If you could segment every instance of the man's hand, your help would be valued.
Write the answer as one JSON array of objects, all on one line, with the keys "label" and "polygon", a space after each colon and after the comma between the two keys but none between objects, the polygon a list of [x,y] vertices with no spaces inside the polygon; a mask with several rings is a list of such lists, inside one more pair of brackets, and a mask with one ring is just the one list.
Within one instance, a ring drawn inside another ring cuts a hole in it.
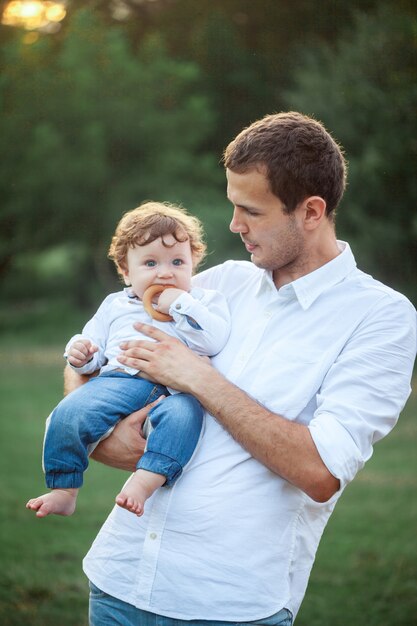
[{"label": "man's hand", "polygon": [[280,415],[270,411],[222,376],[223,375],[178,340],[151,326],[135,323],[136,328],[156,341],[152,342],[145,340],[130,341],[121,345],[123,353],[118,359],[124,364],[139,370],[164,385],[191,394],[198,399],[206,410],[225,427],[235,440],[253,456],[272,471],[300,489],[316,502],[326,502],[340,487],[339,480],[330,473],[320,456],[307,426],[289,420]]},{"label": "man's hand", "polygon": [[142,435],[142,426],[149,412],[164,397],[162,396],[157,400],[122,420],[118,423],[110,436],[102,441],[95,449],[91,455],[91,458],[112,467],[128,471],[135,471],[137,463],[144,451],[146,442]]},{"label": "man's hand", "polygon": [[136,323],[133,327],[156,341],[138,340],[133,340],[120,344],[122,354],[117,358],[122,364],[139,370],[141,374],[164,385],[183,392],[192,393],[192,386],[199,376],[202,380],[206,372],[212,368],[209,362],[196,354],[179,340],[150,325]]}]

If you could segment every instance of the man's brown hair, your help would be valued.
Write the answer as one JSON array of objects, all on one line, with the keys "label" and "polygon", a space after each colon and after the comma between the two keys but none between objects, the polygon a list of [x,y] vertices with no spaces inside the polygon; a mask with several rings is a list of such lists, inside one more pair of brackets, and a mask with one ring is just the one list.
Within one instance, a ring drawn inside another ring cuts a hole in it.
[{"label": "man's brown hair", "polygon": [[289,112],[269,115],[255,122],[241,132],[226,148],[223,157],[225,167],[237,173],[243,173],[255,167],[265,167],[271,191],[283,202],[287,213],[293,212],[298,204],[306,198],[315,195],[325,199],[327,216],[332,218],[341,199],[346,185],[346,163],[341,148],[326,130],[322,124],[312,118],[296,112]]},{"label": "man's brown hair", "polygon": [[206,245],[203,240],[203,226],[199,219],[187,213],[184,208],[165,202],[157,202],[149,201],[124,214],[118,224],[108,252],[108,257],[115,262],[118,271],[122,276],[122,270],[126,268],[126,259],[129,248],[145,245],[161,237],[163,245],[168,246],[164,240],[167,235],[171,235],[179,242],[189,241],[191,249],[194,271],[206,254]]}]

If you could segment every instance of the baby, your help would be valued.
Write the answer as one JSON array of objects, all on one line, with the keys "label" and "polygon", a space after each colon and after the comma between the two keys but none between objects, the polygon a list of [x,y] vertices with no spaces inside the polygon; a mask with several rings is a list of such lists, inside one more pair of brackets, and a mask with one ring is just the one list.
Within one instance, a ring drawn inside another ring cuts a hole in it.
[{"label": "baby", "polygon": [[[167,203],[148,202],[124,215],[118,225],[109,250],[109,256],[114,262],[127,287],[122,291],[111,294],[105,299],[94,316],[85,326],[82,333],[69,340],[64,355],[69,363],[79,374],[90,374],[98,370],[99,374],[64,398],[51,414],[45,437],[43,459],[46,483],[51,492],[30,500],[26,506],[42,518],[50,514],[70,515],[74,512],[79,488],[83,481],[83,474],[88,465],[88,455],[97,443],[110,433],[119,420],[150,403],[162,395],[166,396],[151,409],[148,417],[146,450],[138,462],[136,471],[116,497],[116,503],[139,516],[143,514],[145,501],[162,485],[170,486],[176,481],[191,458],[201,435],[204,410],[195,398],[141,378],[138,371],[122,366],[117,359],[120,342],[139,338],[132,324],[140,321],[155,325],[181,340],[200,355],[211,356],[218,353],[226,343],[230,332],[230,316],[225,298],[216,291],[191,288],[192,274],[205,255],[202,226],[199,220],[181,208]],[[172,316],[172,321],[164,322],[155,321],[145,310],[142,300],[144,293],[152,285],[167,285],[157,298],[157,311]]]}]

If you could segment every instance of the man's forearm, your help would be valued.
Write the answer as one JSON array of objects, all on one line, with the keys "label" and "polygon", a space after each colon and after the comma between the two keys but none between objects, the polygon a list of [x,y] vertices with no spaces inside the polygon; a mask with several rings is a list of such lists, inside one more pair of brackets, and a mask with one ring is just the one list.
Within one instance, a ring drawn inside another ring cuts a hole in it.
[{"label": "man's forearm", "polygon": [[[141,411],[135,413],[118,424],[111,435],[105,439],[96,447],[91,455],[92,459],[118,469],[129,471],[134,471],[138,460],[143,453],[145,445],[145,441],[141,434],[142,425],[150,409],[156,403],[153,403]],[[80,375],[73,369],[68,364],[64,371],[64,395],[68,394],[87,382],[93,376],[97,375],[98,372],[91,375]]]},{"label": "man's forearm", "polygon": [[328,471],[319,454],[307,427],[287,420],[283,417],[271,412],[251,398],[240,389],[228,381],[213,368],[202,366],[199,371],[193,370],[193,376],[189,383],[189,392],[197,397],[206,410],[222,424],[238,442],[263,464],[299,488],[316,501],[327,501],[340,487],[339,481]]},{"label": "man's forearm", "polygon": [[290,421],[281,416],[275,414],[259,404],[240,389],[228,381],[214,368],[195,354],[183,344],[155,327],[142,324],[135,324],[136,329],[157,341],[135,340],[121,344],[123,354],[118,358],[121,363],[139,370],[162,384],[193,395],[197,398],[209,413],[213,415],[250,454],[274,472],[299,488],[316,501],[327,501],[340,487],[339,481],[328,471],[319,454],[307,427]]},{"label": "man's forearm", "polygon": [[74,369],[67,365],[64,371],[64,396],[73,391],[87,382],[90,378],[97,374],[90,375],[86,375],[78,374]]}]

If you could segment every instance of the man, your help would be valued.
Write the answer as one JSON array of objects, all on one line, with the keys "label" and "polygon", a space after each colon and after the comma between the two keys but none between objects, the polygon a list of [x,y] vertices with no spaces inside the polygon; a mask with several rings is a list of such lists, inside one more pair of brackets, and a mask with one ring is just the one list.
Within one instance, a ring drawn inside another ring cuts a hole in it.
[{"label": "man", "polygon": [[[358,270],[348,244],[336,240],[334,214],[345,188],[345,163],[341,150],[321,124],[298,113],[284,113],[265,117],[241,132],[226,150],[224,160],[233,215],[230,228],[239,235],[251,256],[251,263],[229,261],[197,276],[194,284],[222,291],[228,299],[232,317],[232,332],[226,347],[209,363],[190,352],[184,345],[149,325],[137,326],[154,341],[135,341],[124,344],[121,362],[168,386],[193,394],[206,409],[205,431],[194,457],[173,489],[161,488],[149,503],[142,519],[116,506],[103,527],[83,564],[91,583],[91,624],[154,625],[253,623],[278,626],[290,626],[302,601],[321,534],[342,491],[371,456],[373,444],[391,431],[408,396],[416,345],[416,312],[407,299]],[[96,449],[96,458],[113,465],[133,469],[143,441],[134,433],[145,417],[145,411],[122,422],[110,438]]]}]

